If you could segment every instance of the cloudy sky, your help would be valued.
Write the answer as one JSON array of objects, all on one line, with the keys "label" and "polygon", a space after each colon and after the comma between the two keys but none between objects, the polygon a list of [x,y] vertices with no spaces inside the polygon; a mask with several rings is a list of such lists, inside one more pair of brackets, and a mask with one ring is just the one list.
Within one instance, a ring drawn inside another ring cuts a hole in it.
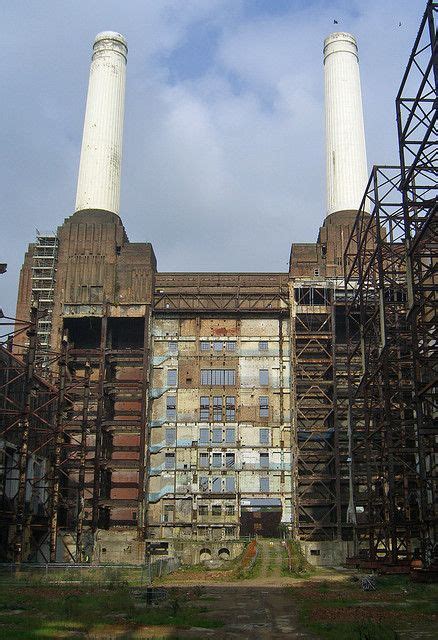
[{"label": "cloudy sky", "polygon": [[113,29],[126,35],[129,48],[128,60],[121,214],[131,241],[152,241],[161,271],[286,271],[291,242],[314,241],[325,212],[322,39],[335,30],[351,31],[358,38],[369,165],[398,163],[394,99],[425,5],[424,0],[85,0],[16,0],[2,2],[2,55],[0,59],[1,97],[1,229],[0,262],[8,262],[8,273],[0,278],[0,305],[13,316],[19,269],[27,244],[34,239],[36,229],[53,230],[73,212],[91,48],[96,32]]}]

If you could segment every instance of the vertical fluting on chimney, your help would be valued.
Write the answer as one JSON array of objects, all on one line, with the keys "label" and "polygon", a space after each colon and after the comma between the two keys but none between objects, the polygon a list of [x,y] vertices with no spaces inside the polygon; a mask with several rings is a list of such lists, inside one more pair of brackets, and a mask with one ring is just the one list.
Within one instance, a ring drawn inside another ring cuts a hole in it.
[{"label": "vertical fluting on chimney", "polygon": [[327,205],[327,215],[338,211],[357,210],[360,205],[368,179],[365,139],[357,45],[354,37],[347,33],[333,33],[325,39],[324,46],[326,137]]},{"label": "vertical fluting on chimney", "polygon": [[102,32],[97,35],[94,42],[88,90],[78,180],[75,211],[87,209],[101,209],[119,214],[123,127],[126,65],[127,59],[127,47],[125,39],[121,34],[113,32]]}]

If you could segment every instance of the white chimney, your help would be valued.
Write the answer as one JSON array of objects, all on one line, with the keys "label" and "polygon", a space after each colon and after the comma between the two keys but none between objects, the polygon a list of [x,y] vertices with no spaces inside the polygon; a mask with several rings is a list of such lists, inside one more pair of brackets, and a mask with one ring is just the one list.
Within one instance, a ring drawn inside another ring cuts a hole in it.
[{"label": "white chimney", "polygon": [[102,209],[118,214],[120,209],[120,191],[124,105],[127,46],[125,39],[121,34],[113,32],[102,32],[97,35],[94,43],[87,98],[76,198],[75,212],[86,209]]},{"label": "white chimney", "polygon": [[326,139],[327,201],[327,215],[337,211],[358,210],[367,184],[368,176],[361,92],[357,44],[353,35],[346,33],[333,33],[324,40]]}]

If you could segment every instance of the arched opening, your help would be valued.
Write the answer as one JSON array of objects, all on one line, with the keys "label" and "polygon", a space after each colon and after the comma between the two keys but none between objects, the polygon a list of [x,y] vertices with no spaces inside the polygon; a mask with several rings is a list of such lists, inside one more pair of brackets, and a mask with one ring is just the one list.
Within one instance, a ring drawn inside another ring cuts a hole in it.
[{"label": "arched opening", "polygon": [[230,559],[230,552],[228,548],[221,548],[218,553],[219,558],[226,561]]},{"label": "arched opening", "polygon": [[203,561],[210,560],[212,556],[211,550],[207,548],[202,548],[200,551],[200,559],[201,563]]}]

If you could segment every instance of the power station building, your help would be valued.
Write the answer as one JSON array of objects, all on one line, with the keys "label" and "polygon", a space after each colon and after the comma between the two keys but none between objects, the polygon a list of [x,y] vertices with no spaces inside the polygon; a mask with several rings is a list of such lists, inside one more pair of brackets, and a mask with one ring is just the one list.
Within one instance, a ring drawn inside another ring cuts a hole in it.
[{"label": "power station building", "polygon": [[[314,243],[292,244],[287,273],[160,273],[151,243],[130,243],[120,215],[120,176],[127,44],[119,33],[103,32],[94,41],[80,163],[75,212],[62,223],[54,237],[39,236],[38,243],[30,245],[21,272],[16,317],[29,320],[32,301],[38,293],[40,307],[37,334],[46,351],[45,370],[63,371],[63,392],[68,401],[58,413],[52,464],[63,480],[50,486],[55,495],[46,512],[52,531],[46,554],[53,560],[63,558],[109,562],[143,562],[148,541],[154,541],[163,551],[193,562],[210,556],[233,557],[242,549],[242,536],[288,534],[301,542],[309,559],[320,564],[338,563],[354,553],[353,530],[366,506],[355,489],[351,471],[353,451],[349,406],[349,380],[360,378],[362,361],[348,355],[344,254],[354,227],[370,217],[374,204],[364,196],[368,180],[357,47],[353,35],[334,32],[324,43],[326,119],[327,214]],[[33,554],[31,535],[19,547],[24,558]],[[16,354],[26,347],[27,336],[23,333],[14,338]],[[351,292],[359,285],[350,279]]]}]

